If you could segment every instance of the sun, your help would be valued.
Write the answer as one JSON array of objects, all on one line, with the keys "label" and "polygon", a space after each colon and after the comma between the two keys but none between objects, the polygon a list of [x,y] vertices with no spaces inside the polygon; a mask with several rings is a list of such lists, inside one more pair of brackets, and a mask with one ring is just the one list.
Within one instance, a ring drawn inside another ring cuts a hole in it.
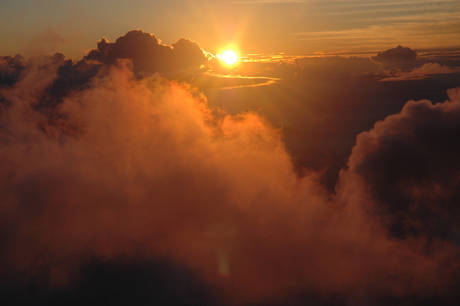
[{"label": "sun", "polygon": [[237,62],[238,58],[238,57],[235,51],[229,50],[227,50],[222,53],[220,57],[227,65],[232,65]]}]

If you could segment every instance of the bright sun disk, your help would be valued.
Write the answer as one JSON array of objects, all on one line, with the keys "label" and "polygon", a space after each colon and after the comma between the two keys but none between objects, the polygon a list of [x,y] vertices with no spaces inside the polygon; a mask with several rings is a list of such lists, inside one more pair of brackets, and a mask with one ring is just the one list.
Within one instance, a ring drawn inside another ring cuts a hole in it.
[{"label": "bright sun disk", "polygon": [[224,52],[223,52],[221,56],[221,58],[227,65],[231,65],[235,63],[237,60],[237,55],[234,51],[228,50]]}]

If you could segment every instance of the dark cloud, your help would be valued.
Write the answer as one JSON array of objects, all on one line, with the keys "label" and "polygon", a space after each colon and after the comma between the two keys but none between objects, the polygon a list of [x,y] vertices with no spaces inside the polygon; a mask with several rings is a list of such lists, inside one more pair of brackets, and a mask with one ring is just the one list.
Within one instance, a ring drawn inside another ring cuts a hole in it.
[{"label": "dark cloud", "polygon": [[103,261],[96,259],[87,262],[80,270],[78,280],[71,286],[64,288],[50,288],[37,281],[27,284],[10,284],[4,288],[0,288],[0,300],[10,305],[127,305],[215,305],[216,300],[209,288],[187,268],[167,260],[132,261],[127,262],[122,259]]},{"label": "dark cloud", "polygon": [[[243,63],[244,71],[250,71],[252,75],[270,75],[280,78],[277,82],[265,87],[240,88],[226,92],[204,89],[211,105],[223,108],[235,115],[250,110],[259,112],[275,126],[282,128],[287,149],[293,158],[296,168],[300,173],[304,167],[323,172],[328,185],[333,191],[339,170],[344,167],[354,145],[356,135],[373,127],[374,123],[400,111],[407,101],[413,99],[429,99],[435,102],[440,102],[447,99],[446,89],[460,86],[457,73],[424,75],[425,78],[400,82],[378,82],[378,80],[391,76],[376,63],[367,58],[322,57],[324,58],[297,58],[298,65],[282,65],[291,67],[290,73],[280,73],[277,63]],[[426,72],[428,67],[435,68],[433,65],[423,66]]]},{"label": "dark cloud", "polygon": [[19,77],[21,71],[24,67],[25,63],[25,58],[19,54],[18,54],[13,57],[11,56],[6,56],[0,57],[0,86],[11,86],[16,82]]},{"label": "dark cloud", "polygon": [[[420,80],[428,78],[434,75],[459,73],[460,62],[457,50],[452,50],[448,49],[441,52],[433,52],[425,49],[422,54],[417,51],[406,47],[399,46],[379,53],[375,56],[371,57],[371,60],[381,65],[380,69],[375,69],[366,73],[367,77],[371,77],[383,81],[397,81]],[[452,86],[458,86],[457,82]],[[456,80],[455,76],[450,77]]]},{"label": "dark cloud", "polygon": [[152,34],[147,33],[140,30],[133,30],[120,37],[113,43],[109,42],[104,38],[98,43],[97,48],[89,52],[85,59],[88,60],[95,60],[109,64],[115,63],[117,59],[125,58],[132,60],[134,72],[167,73],[184,70],[191,72],[199,71],[201,67],[206,65],[208,60],[203,51],[195,42],[182,38],[171,46],[164,45]]},{"label": "dark cloud", "polygon": [[371,209],[377,213],[388,228],[390,235],[400,238],[411,236],[426,236],[452,240],[458,243],[460,206],[460,165],[459,160],[460,146],[458,140],[460,136],[460,97],[458,88],[449,91],[450,102],[434,104],[427,100],[408,102],[400,113],[389,117],[375,125],[374,129],[359,135],[349,163],[350,170],[362,177],[376,204]]},{"label": "dark cloud", "polygon": [[418,54],[416,49],[414,50],[408,47],[403,47],[399,45],[395,48],[392,48],[385,51],[378,52],[376,56],[371,57],[372,60],[382,64],[384,69],[391,69],[395,68],[404,69],[412,68],[416,65],[415,60]]},{"label": "dark cloud", "polygon": [[[38,107],[52,116],[54,107],[61,103],[64,97],[73,91],[78,91],[87,87],[91,79],[103,68],[117,63],[117,59],[129,59],[138,77],[142,77],[146,74],[159,73],[166,75],[171,79],[176,79],[180,81],[188,81],[195,75],[199,76],[198,72],[203,71],[208,62],[207,54],[195,42],[182,38],[170,46],[164,45],[152,34],[146,33],[141,30],[134,30],[117,39],[114,43],[109,42],[104,38],[97,43],[97,49],[91,50],[82,60],[75,62],[70,59],[64,60],[64,55],[57,53],[52,56],[48,56],[49,59],[53,58],[63,63],[59,67],[57,72],[58,76],[48,86],[37,103]],[[18,80],[21,70],[28,65],[33,65],[34,58],[26,60],[19,54],[14,57],[8,56],[2,57],[0,61],[0,86],[11,86]],[[51,38],[43,37],[45,42],[54,37],[51,31],[46,31],[52,36]],[[192,76],[184,79],[183,75]]]}]

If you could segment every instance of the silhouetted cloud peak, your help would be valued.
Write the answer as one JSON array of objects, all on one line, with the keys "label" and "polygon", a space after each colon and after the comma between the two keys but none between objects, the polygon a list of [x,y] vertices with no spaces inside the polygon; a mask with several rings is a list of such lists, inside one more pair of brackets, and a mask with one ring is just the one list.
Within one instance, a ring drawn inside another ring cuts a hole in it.
[{"label": "silhouetted cloud peak", "polygon": [[182,38],[177,42],[171,46],[164,45],[152,34],[144,32],[141,30],[133,30],[120,37],[114,43],[108,42],[104,37],[97,45],[97,49],[92,50],[84,59],[89,60],[96,60],[102,63],[112,64],[118,59],[124,58],[132,60],[135,72],[166,73],[183,70],[188,70],[192,72],[199,71],[201,67],[207,63],[207,59],[203,51],[198,44],[187,39]]},{"label": "silhouetted cloud peak", "polygon": [[377,52],[379,53],[375,56],[371,57],[371,59],[378,62],[382,62],[398,60],[409,61],[415,60],[415,59],[417,55],[417,51],[416,49],[414,50],[408,47],[403,47],[399,44],[396,48],[392,48],[385,51]]}]

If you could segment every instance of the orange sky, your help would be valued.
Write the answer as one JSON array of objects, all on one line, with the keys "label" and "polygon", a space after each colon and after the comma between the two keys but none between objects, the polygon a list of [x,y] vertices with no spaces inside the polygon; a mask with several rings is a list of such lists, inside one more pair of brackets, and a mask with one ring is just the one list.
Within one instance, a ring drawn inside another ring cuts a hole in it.
[{"label": "orange sky", "polygon": [[201,0],[197,1],[185,0],[160,1],[127,0],[109,1],[105,0],[59,1],[3,0],[0,4],[0,55],[10,55],[18,53],[28,56],[44,53],[61,52],[72,58],[81,58],[87,50],[95,47],[94,42],[105,36],[111,41],[130,30],[139,28],[154,34],[166,44],[171,44],[183,37],[196,41],[206,51],[216,53],[223,45],[238,44],[242,53],[268,53],[309,54],[317,52],[376,52],[400,45],[421,49],[458,47],[460,39],[460,5],[458,0],[437,1],[417,0],[403,1],[358,1],[330,0],[326,1],[308,0],[245,0],[241,1],[223,0]]}]

